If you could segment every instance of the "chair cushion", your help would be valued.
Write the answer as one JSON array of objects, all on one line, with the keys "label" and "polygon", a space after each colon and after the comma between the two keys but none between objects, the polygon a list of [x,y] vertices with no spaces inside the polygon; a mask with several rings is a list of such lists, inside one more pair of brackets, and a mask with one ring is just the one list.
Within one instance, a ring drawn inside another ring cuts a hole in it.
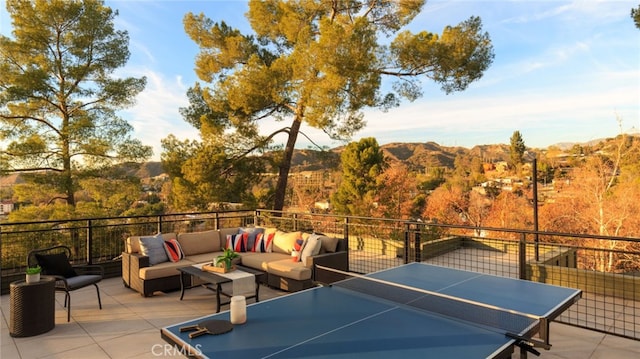
[{"label": "chair cushion", "polygon": [[79,275],[74,277],[67,279],[67,284],[70,290],[74,290],[77,289],[82,288],[89,285],[100,282],[102,278],[100,275]]},{"label": "chair cushion", "polygon": [[35,254],[36,259],[38,263],[43,269],[43,274],[48,275],[57,275],[69,278],[77,276],[76,272],[71,265],[66,254],[62,253],[58,253],[54,254]]}]

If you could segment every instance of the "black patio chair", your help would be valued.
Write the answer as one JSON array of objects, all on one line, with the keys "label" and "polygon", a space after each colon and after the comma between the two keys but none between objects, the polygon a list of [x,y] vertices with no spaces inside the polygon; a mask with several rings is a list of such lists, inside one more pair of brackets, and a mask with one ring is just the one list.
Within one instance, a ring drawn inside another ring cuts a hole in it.
[{"label": "black patio chair", "polygon": [[28,253],[27,260],[28,267],[34,267],[38,264],[42,269],[42,274],[56,277],[56,291],[65,291],[65,300],[64,305],[67,309],[67,320],[70,321],[71,299],[70,292],[92,285],[96,286],[99,308],[102,309],[99,286],[96,284],[101,281],[104,275],[104,271],[101,266],[93,265],[81,265],[73,266],[71,263],[71,251],[69,247],[61,245],[46,248],[33,250]]}]

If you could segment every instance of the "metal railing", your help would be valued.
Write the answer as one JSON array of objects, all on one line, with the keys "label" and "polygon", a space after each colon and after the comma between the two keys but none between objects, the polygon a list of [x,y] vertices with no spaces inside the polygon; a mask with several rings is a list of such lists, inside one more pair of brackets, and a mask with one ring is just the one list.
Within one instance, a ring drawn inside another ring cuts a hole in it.
[{"label": "metal railing", "polygon": [[640,238],[613,237],[544,232],[498,228],[483,228],[387,219],[277,212],[261,210],[257,212],[257,221],[262,225],[271,225],[288,230],[301,230],[321,232],[329,235],[346,238],[349,242],[349,269],[353,272],[368,273],[416,261],[473,271],[582,289],[583,298],[557,320],[564,323],[633,339],[640,340]]},{"label": "metal railing", "polygon": [[76,263],[101,264],[108,276],[115,277],[122,275],[120,258],[127,236],[176,232],[189,232],[220,228],[256,225],[276,227],[281,230],[315,232],[346,239],[349,247],[349,269],[354,272],[368,273],[415,261],[583,289],[583,298],[558,319],[564,323],[638,340],[640,339],[640,239],[633,238],[580,235],[497,228],[482,228],[389,219],[256,210],[178,214],[40,222],[4,223],[0,225],[0,237],[2,248],[2,294],[8,293],[9,282],[23,278],[26,256],[29,250],[59,244],[71,246]]},{"label": "metal railing", "polygon": [[101,264],[105,269],[105,277],[121,276],[121,266],[120,257],[125,247],[126,238],[135,235],[152,235],[156,233],[189,232],[235,226],[251,225],[254,221],[255,211],[224,211],[222,212],[187,213],[146,216],[98,218],[87,219],[10,223],[0,223],[1,263],[2,271],[1,292],[6,295],[11,281],[21,279],[26,267],[26,258],[29,250],[61,244],[71,247],[74,264]]}]

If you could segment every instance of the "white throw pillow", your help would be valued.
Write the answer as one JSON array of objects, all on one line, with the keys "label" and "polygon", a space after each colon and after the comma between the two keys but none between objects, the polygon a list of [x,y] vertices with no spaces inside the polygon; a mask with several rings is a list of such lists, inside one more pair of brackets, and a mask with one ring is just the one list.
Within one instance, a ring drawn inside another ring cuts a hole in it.
[{"label": "white throw pillow", "polygon": [[319,238],[320,236],[316,234],[312,234],[308,238],[304,247],[302,251],[301,258],[302,261],[305,266],[307,265],[307,258],[319,254],[322,244]]}]

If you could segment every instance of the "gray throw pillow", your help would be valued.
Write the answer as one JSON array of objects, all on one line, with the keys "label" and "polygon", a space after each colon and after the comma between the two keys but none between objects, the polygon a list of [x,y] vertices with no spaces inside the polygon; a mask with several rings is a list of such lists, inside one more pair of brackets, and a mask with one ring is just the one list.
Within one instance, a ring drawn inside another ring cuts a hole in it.
[{"label": "gray throw pillow", "polygon": [[154,265],[160,263],[169,261],[164,246],[164,240],[161,234],[159,232],[156,236],[140,237],[139,242],[140,242],[141,254],[149,257],[150,265]]}]

